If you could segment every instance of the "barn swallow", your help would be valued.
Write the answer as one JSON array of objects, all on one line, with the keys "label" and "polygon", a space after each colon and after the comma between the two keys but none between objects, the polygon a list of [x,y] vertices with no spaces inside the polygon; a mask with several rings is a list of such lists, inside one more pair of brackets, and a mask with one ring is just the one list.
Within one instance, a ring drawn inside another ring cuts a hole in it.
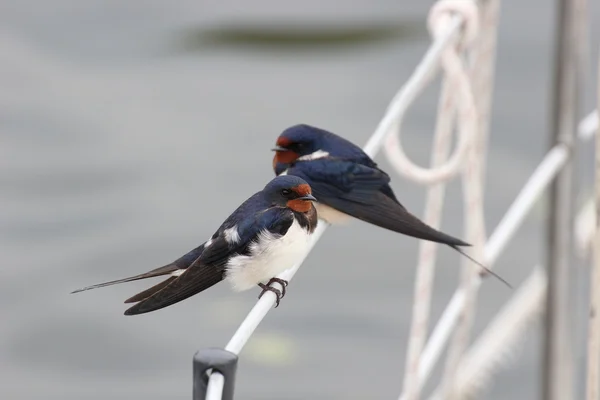
[{"label": "barn swallow", "polygon": [[363,150],[349,141],[328,131],[307,125],[302,124],[290,127],[281,133],[276,142],[273,166],[276,175],[298,176],[308,182],[319,202],[316,206],[319,218],[331,224],[339,224],[354,218],[409,236],[448,245],[480,266],[486,271],[510,286],[506,281],[465,253],[460,247],[470,244],[430,227],[412,214],[399,202],[389,184],[390,178]]},{"label": "barn swallow", "polygon": [[[249,198],[230,215],[209,240],[170,264],[136,276],[90,286],[74,291],[74,293],[96,288],[158,276],[169,276],[166,280],[126,300],[125,303],[138,303],[125,311],[125,315],[134,315],[150,312],[169,306],[207,289],[224,279],[230,283],[234,291],[244,291],[257,285],[262,289],[259,298],[267,291],[275,292],[277,305],[286,292],[287,281],[277,278],[278,274],[294,265],[308,250],[309,240],[316,227],[318,221],[310,186],[303,179],[293,176],[281,176],[274,179],[261,190]],[[269,286],[274,282],[280,283],[282,290]]]}]

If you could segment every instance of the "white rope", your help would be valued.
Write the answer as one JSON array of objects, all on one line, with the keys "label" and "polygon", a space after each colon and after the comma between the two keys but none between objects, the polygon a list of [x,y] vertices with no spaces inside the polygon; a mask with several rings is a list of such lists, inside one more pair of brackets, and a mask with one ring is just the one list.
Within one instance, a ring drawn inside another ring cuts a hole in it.
[{"label": "white rope", "polygon": [[[459,364],[455,366],[457,373],[456,392],[459,399],[474,399],[488,384],[498,368],[504,366],[518,357],[517,347],[522,343],[525,334],[544,312],[544,304],[547,282],[545,271],[542,266],[538,265],[533,270],[529,278],[523,283],[515,294],[488,325],[484,331],[476,340]],[[439,386],[429,400],[437,400],[446,399],[441,394],[442,390]]]},{"label": "white rope", "polygon": [[[417,379],[421,352],[427,337],[427,333],[432,289],[437,251],[436,243],[428,241],[419,241],[419,261],[417,269],[413,307],[405,370],[404,385],[408,398],[417,399],[420,391],[420,386]],[[447,158],[450,150],[451,135],[446,133],[452,130],[454,120],[452,95],[453,91],[450,80],[444,79],[438,112],[436,131],[433,144],[432,166],[438,166]],[[439,183],[431,186],[428,191],[425,206],[424,221],[429,225],[436,228],[440,225],[441,214],[445,192],[445,183]]]},{"label": "white rope", "polygon": [[[427,224],[435,228],[439,227],[445,189],[445,185],[439,182],[449,179],[458,172],[464,161],[465,154],[472,146],[476,131],[475,104],[466,70],[462,63],[460,54],[461,48],[473,41],[477,34],[478,26],[478,13],[475,2],[469,1],[443,1],[438,3],[431,9],[428,20],[428,27],[434,40],[445,34],[454,15],[459,14],[464,22],[464,38],[462,42],[446,48],[441,61],[445,74],[440,101],[432,154],[432,169],[424,169],[417,166],[407,159],[401,146],[399,136],[389,135],[384,150],[393,166],[412,180],[422,183],[437,183],[428,190],[424,219]],[[419,363],[421,352],[426,341],[437,246],[433,242],[421,241],[413,306],[411,330],[408,345],[404,386],[408,400],[418,400],[420,393],[420,386],[418,380]],[[447,161],[452,136],[455,107],[454,95],[458,92],[458,117],[460,125],[460,135],[458,148],[452,157]]]},{"label": "white rope", "polygon": [[[549,151],[530,177],[503,217],[486,243],[483,260],[488,268],[492,268],[495,261],[525,219],[529,212],[563,166],[571,154],[569,150],[565,145],[559,144]],[[441,354],[445,345],[459,318],[461,311],[465,304],[465,291],[461,286],[454,294],[434,329],[422,355],[419,367],[418,381],[421,388],[428,378]],[[594,111],[579,124],[578,131],[578,138],[583,142],[590,140],[593,136],[597,127],[597,119],[593,117]],[[481,284],[481,278],[477,277],[474,284],[478,286]],[[406,399],[405,394],[401,393],[400,400]]]},{"label": "white rope", "polygon": [[[482,260],[486,238],[484,210],[484,174],[491,100],[494,63],[499,10],[499,0],[489,0],[480,3],[480,15],[486,29],[481,31],[471,53],[473,55],[469,76],[476,101],[473,107],[475,111],[472,116],[476,121],[473,135],[474,145],[469,149],[466,166],[463,177],[463,190],[465,202],[464,212],[465,239],[473,245],[471,254],[475,259]],[[474,284],[479,277],[479,267],[463,257],[462,277],[461,284],[465,292],[465,302],[459,318],[460,324],[455,332],[452,344],[448,351],[445,372],[442,386],[447,400],[460,399],[456,367],[460,362],[468,346],[476,310],[478,285]]]},{"label": "white rope", "polygon": [[[428,19],[428,27],[434,40],[438,40],[448,35],[448,31],[454,26],[456,17],[465,24],[465,33],[462,41],[454,46],[447,46],[442,55],[442,65],[447,78],[453,82],[458,104],[459,122],[466,124],[478,123],[476,118],[467,118],[467,114],[472,113],[474,109],[474,102],[467,72],[463,65],[459,51],[460,47],[468,45],[475,39],[478,28],[478,14],[476,4],[473,0],[442,0],[434,5],[430,12]],[[386,140],[384,151],[391,164],[399,173],[420,184],[431,184],[449,180],[458,173],[460,168],[464,166],[464,160],[469,147],[472,143],[476,131],[473,127],[465,128],[459,138],[457,149],[447,162],[434,168],[422,168],[408,159],[401,145],[400,138],[401,131],[400,126],[401,118],[398,118],[394,127],[398,135],[389,135]]]}]

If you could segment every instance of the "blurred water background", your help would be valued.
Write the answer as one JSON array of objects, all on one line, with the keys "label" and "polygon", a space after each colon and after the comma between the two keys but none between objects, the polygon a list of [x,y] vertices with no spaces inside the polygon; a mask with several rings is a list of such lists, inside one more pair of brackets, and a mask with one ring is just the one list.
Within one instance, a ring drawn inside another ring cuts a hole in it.
[{"label": "blurred water background", "polygon": [[[395,91],[408,77],[430,42],[424,23],[431,2],[378,0],[281,2],[270,0],[246,2],[191,1],[9,0],[2,4],[0,27],[0,399],[190,399],[192,356],[200,348],[224,345],[257,298],[258,290],[235,295],[224,284],[167,309],[137,317],[123,317],[123,300],[149,284],[138,282],[71,296],[70,291],[86,285],[131,275],[165,264],[205,240],[239,203],[272,178],[270,147],[285,127],[303,122],[329,129],[363,145],[374,129]],[[270,313],[241,355],[236,391],[238,399],[395,399],[401,388],[418,242],[356,221],[348,227],[330,229],[297,275],[282,306]],[[492,230],[547,148],[554,11],[554,2],[532,0],[502,4],[486,194],[487,231]],[[536,329],[525,339],[515,362],[498,374],[486,393],[488,399],[532,399],[538,396],[540,343]],[[543,204],[539,205],[498,262],[497,271],[516,286],[543,257]],[[439,88],[435,84],[413,107],[404,130],[405,148],[416,161],[427,164]],[[436,280],[433,317],[438,318],[454,290],[459,270],[458,255],[444,247]],[[496,281],[488,279],[481,289],[475,331],[479,332],[512,293]],[[459,183],[451,185],[445,208],[444,231],[461,236],[462,208]],[[393,186],[403,204],[421,215],[425,190],[393,174]],[[580,172],[582,192],[590,194],[591,152],[583,147]],[[590,20],[593,49],[599,48],[600,4],[591,1]],[[584,111],[591,109],[595,85],[588,83]],[[595,49],[585,69],[590,74],[597,55]],[[584,271],[577,290],[588,290]],[[583,304],[576,312],[581,323],[586,312]],[[376,158],[384,168],[390,168],[383,157]]]}]

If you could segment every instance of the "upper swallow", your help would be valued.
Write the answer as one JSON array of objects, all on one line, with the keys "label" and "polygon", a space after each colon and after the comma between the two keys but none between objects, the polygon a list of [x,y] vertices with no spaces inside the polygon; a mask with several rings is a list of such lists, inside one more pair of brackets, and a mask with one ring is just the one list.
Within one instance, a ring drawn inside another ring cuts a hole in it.
[{"label": "upper swallow", "polygon": [[316,205],[319,217],[329,223],[334,224],[343,222],[351,217],[403,234],[425,240],[446,244],[472,260],[492,274],[498,276],[460,250],[459,246],[470,246],[468,243],[430,227],[412,214],[399,202],[389,184],[390,178],[362,149],[345,139],[325,130],[304,124],[290,127],[281,133],[276,142],[273,166],[276,175],[298,176],[308,182],[319,201]]},{"label": "upper swallow", "polygon": [[[225,279],[229,282],[235,291],[243,291],[257,285],[263,289],[261,296],[267,290],[276,293],[278,305],[285,292],[286,281],[274,277],[292,266],[308,250],[309,240],[317,224],[317,213],[312,203],[317,199],[312,195],[310,186],[301,178],[293,176],[282,176],[274,179],[258,192],[245,201],[230,215],[209,240],[170,264],[136,276],[95,285],[76,290],[72,293],[131,281],[165,275],[170,275],[166,280],[126,300],[126,303],[137,302],[134,306],[125,311],[125,315],[141,314],[163,308],[183,300],[208,288]],[[282,284],[282,291],[268,286],[274,281]]]}]

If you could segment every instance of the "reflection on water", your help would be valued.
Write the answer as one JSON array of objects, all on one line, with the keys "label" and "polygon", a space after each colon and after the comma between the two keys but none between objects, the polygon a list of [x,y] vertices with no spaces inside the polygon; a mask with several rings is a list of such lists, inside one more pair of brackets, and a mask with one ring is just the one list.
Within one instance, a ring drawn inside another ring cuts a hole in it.
[{"label": "reflection on water", "polygon": [[380,42],[388,42],[413,41],[427,36],[427,32],[421,18],[409,21],[393,21],[385,23],[378,23],[357,25],[356,23],[340,25],[338,21],[332,21],[320,24],[313,24],[302,25],[298,24],[263,22],[255,22],[251,24],[222,24],[212,28],[203,28],[190,31],[184,36],[183,48],[192,51],[202,50],[208,47],[230,47],[264,49],[275,51],[286,52],[327,50],[336,51],[376,44]]},{"label": "reflection on water", "polygon": [[[233,295],[224,284],[170,308],[138,317],[123,317],[123,300],[147,286],[143,281],[69,296],[68,292],[85,285],[135,274],[169,262],[207,238],[233,209],[272,178],[270,149],[276,136],[286,127],[301,122],[322,126],[362,145],[375,127],[395,89],[402,84],[427,46],[425,30],[426,3],[360,2],[343,11],[340,4],[307,2],[282,11],[276,2],[257,2],[252,8],[215,4],[149,2],[144,7],[120,2],[42,2],[11,2],[0,16],[3,33],[0,37],[0,202],[0,397],[8,399],[182,399],[191,397],[191,357],[198,348],[224,345],[255,300],[259,291]],[[356,222],[345,228],[330,229],[292,283],[285,301],[266,318],[240,359],[237,393],[243,399],[336,399],[395,398],[400,388],[418,242]],[[487,193],[488,230],[494,226],[545,149],[546,105],[551,15],[546,6],[507,3],[503,13]],[[531,336],[518,364],[500,373],[488,399],[534,398],[536,391],[537,342]],[[497,271],[516,285],[539,258],[539,219],[532,217],[499,263]],[[437,98],[435,86],[416,102],[403,131],[408,153],[420,163],[426,163]],[[433,315],[437,318],[454,290],[458,272],[458,255],[442,248]],[[480,329],[511,293],[492,280],[483,285],[476,330]],[[424,190],[392,174],[394,189],[408,208],[421,213]],[[460,186],[454,183],[449,191],[444,230],[461,236]],[[305,32],[257,23],[273,16],[275,9],[312,28]],[[165,43],[176,43],[182,32],[189,53],[161,53]],[[340,21],[330,32],[321,20]],[[236,28],[219,22],[234,19]]]}]

